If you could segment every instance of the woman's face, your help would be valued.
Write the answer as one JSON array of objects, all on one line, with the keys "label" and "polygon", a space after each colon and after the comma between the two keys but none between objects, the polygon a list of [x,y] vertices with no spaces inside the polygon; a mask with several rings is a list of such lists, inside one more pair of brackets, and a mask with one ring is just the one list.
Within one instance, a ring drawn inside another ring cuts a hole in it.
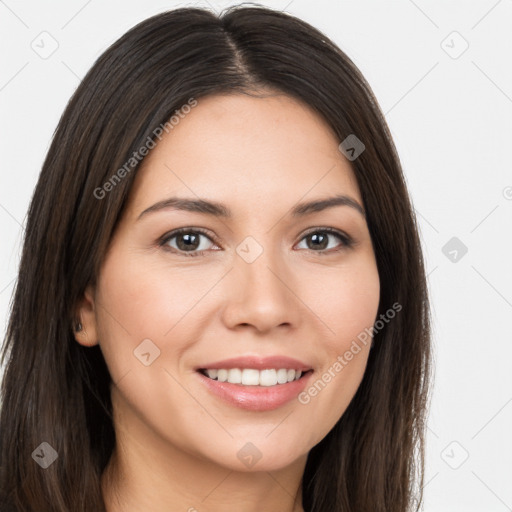
[{"label": "woman's face", "polygon": [[[79,339],[84,345],[99,342],[113,380],[112,395],[116,423],[153,454],[181,453],[238,471],[279,469],[307,454],[335,425],[354,396],[365,371],[370,344],[357,338],[376,321],[379,299],[379,278],[368,227],[358,205],[363,206],[357,183],[348,161],[337,148],[340,142],[317,113],[285,95],[257,98],[239,94],[204,97],[150,150],[136,176],[127,207],[112,240],[95,288],[87,288],[89,303],[80,309],[87,339]],[[301,206],[343,195],[346,199],[327,208]],[[199,200],[217,205],[197,207]],[[297,381],[294,369],[303,371]]]}]

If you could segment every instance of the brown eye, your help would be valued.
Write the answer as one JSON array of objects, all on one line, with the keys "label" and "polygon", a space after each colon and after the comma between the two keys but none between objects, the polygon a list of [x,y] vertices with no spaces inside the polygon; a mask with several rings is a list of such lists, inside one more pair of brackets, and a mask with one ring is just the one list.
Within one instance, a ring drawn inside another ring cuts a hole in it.
[{"label": "brown eye", "polygon": [[160,245],[169,249],[174,252],[177,252],[186,256],[192,256],[205,255],[205,251],[210,248],[208,241],[212,244],[215,245],[211,238],[202,231],[197,229],[182,228],[168,234],[161,240]]},{"label": "brown eye", "polygon": [[[303,237],[301,241],[306,239],[306,249],[320,253],[320,254],[334,252],[337,250],[352,246],[352,240],[345,234],[331,228],[323,228],[310,232]],[[332,241],[337,238],[340,243],[336,244]]]}]

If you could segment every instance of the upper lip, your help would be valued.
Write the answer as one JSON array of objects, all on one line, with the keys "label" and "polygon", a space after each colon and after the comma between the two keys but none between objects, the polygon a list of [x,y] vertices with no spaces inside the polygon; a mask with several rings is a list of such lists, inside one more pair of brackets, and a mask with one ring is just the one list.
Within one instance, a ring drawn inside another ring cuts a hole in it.
[{"label": "upper lip", "polygon": [[271,356],[267,357],[251,356],[249,355],[212,362],[197,367],[196,370],[213,369],[231,369],[235,368],[264,370],[265,369],[292,369],[304,372],[312,369],[311,366],[299,360],[282,355]]}]

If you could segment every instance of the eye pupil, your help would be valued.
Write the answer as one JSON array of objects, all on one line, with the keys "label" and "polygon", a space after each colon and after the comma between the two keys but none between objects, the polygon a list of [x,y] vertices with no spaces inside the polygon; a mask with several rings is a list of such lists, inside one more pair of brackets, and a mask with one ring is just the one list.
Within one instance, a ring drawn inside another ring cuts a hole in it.
[{"label": "eye pupil", "polygon": [[[313,244],[312,248],[319,248],[323,249],[327,247],[328,241],[328,236],[322,233],[322,234],[315,233],[310,236],[310,239],[316,241]],[[324,239],[319,243],[315,243],[322,239]]]},{"label": "eye pupil", "polygon": [[[185,250],[196,249],[199,244],[199,236],[192,234],[189,233],[177,235],[177,245],[180,250]],[[183,245],[180,241],[186,241]]]}]

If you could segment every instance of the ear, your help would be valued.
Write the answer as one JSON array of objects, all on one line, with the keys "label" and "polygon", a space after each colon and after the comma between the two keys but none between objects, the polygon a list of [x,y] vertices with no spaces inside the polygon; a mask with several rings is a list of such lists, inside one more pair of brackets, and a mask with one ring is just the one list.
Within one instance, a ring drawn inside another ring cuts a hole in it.
[{"label": "ear", "polygon": [[[76,318],[73,327],[75,340],[80,344],[87,347],[91,347],[98,344],[98,334],[95,303],[94,296],[94,288],[92,285],[88,285],[83,295],[77,304],[76,313]],[[78,322],[82,328],[77,329]]]}]

